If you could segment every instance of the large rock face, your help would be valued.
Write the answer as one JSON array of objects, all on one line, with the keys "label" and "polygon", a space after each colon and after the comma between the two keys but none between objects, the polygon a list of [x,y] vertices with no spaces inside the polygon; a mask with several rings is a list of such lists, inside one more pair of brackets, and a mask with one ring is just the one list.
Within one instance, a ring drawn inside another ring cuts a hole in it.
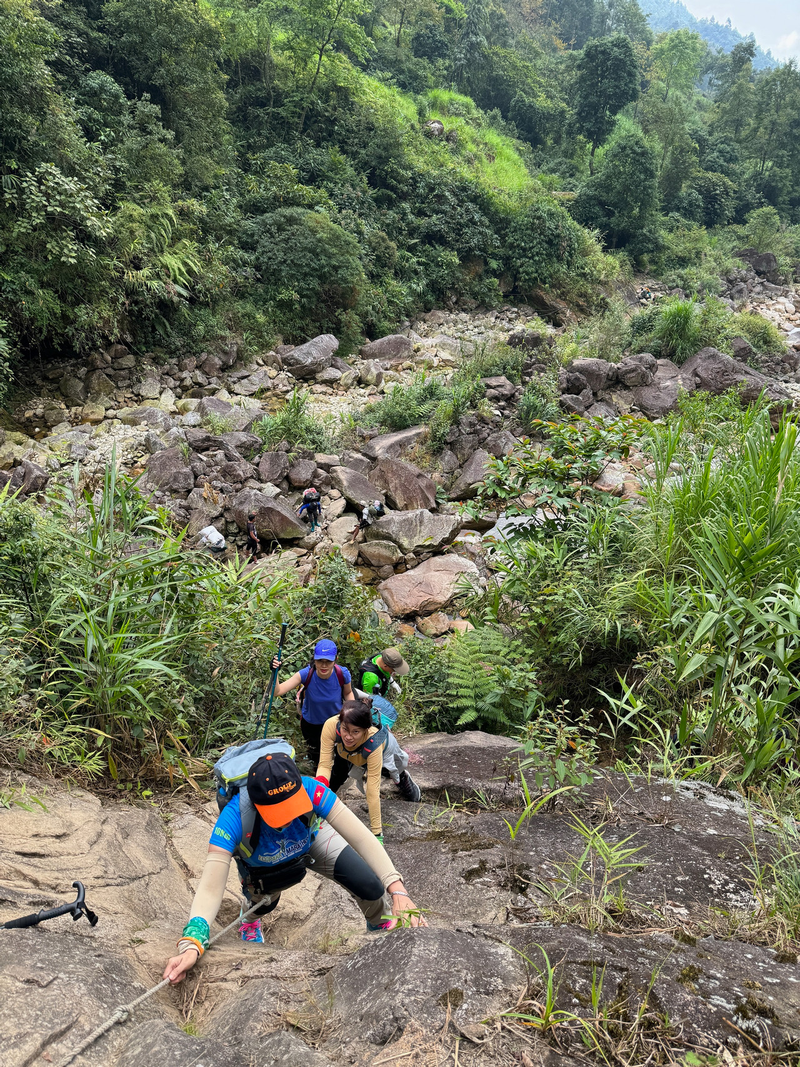
[{"label": "large rock face", "polygon": [[443,1028],[449,1018],[459,1028],[472,1026],[506,1008],[509,990],[523,991],[526,977],[524,964],[520,956],[506,946],[477,938],[466,932],[430,928],[417,931],[410,930],[398,931],[391,940],[384,939],[367,946],[355,956],[338,964],[332,974],[334,994],[333,1011],[351,1025],[355,1024],[373,1044],[383,1044],[413,1021],[432,1031]]},{"label": "large rock face", "polygon": [[189,493],[194,487],[195,477],[182,451],[178,446],[155,452],[147,461],[146,481],[151,485],[173,494]]},{"label": "large rock face", "polygon": [[333,335],[325,334],[317,337],[282,355],[283,367],[296,378],[303,379],[313,377],[320,372],[330,367],[333,354],[339,347],[339,342]]},{"label": "large rock face", "polygon": [[380,459],[371,477],[373,482],[383,490],[390,505],[400,511],[436,508],[436,486],[433,480],[411,463],[388,458]]},{"label": "large rock face", "polygon": [[386,363],[401,363],[408,359],[413,352],[413,344],[410,338],[399,334],[394,334],[379,339],[363,346],[360,354],[364,360],[374,360]]},{"label": "large rock face", "polygon": [[340,466],[331,468],[330,475],[334,486],[351,505],[359,512],[364,504],[376,500],[385,501],[385,495],[377,486],[357,471],[350,468]]},{"label": "large rock face", "polygon": [[293,510],[281,500],[269,497],[258,490],[247,488],[236,494],[231,505],[234,518],[240,529],[246,529],[247,517],[250,512],[255,513],[255,521],[259,537],[267,541],[272,539],[283,540],[297,540],[306,536],[309,530],[298,518]]},{"label": "large rock face", "polygon": [[[521,820],[513,842],[508,834],[522,813],[521,772],[535,791],[534,769],[519,770],[519,741],[470,730],[456,735],[417,735],[405,742],[423,798],[417,805],[404,802],[388,779],[380,786],[389,848],[416,903],[427,910],[430,928],[371,935],[346,890],[311,873],[285,893],[265,923],[265,945],[243,945],[233,930],[216,943],[182,986],[159,991],[76,1060],[76,1067],[329,1067],[339,1065],[459,1063],[472,1067],[495,1063],[571,1067],[587,1062],[578,1015],[591,1027],[598,1014],[591,1000],[601,975],[600,1015],[625,1034],[646,1002],[652,1023],[638,1031],[643,1044],[630,1063],[652,1062],[649,1034],[660,1046],[658,1062],[681,1064],[692,1046],[739,1065],[754,1062],[751,1041],[779,1052],[795,1050],[800,1024],[800,973],[793,943],[778,951],[757,942],[764,934],[764,916],[753,894],[752,849],[768,864],[779,842],[767,813],[705,783],[628,775],[593,766],[590,781]],[[3,931],[0,940],[0,1059],[4,1067],[56,1065],[113,1011],[155,984],[188,914],[217,807],[169,797],[169,829],[148,805],[25,779],[30,794],[47,802],[0,817],[0,921],[74,898],[70,883],[78,875],[86,882],[88,903],[101,917],[96,928],[63,916],[34,929]],[[604,814],[590,825],[611,845],[632,838],[636,864],[612,890],[622,890],[623,912],[611,908],[603,929],[590,931],[578,924],[590,887],[579,880],[563,911],[544,886],[556,885],[586,846],[575,819],[590,823],[587,812]],[[543,950],[555,971],[558,1053],[530,1027],[497,1026],[498,1013],[517,1009],[521,994],[540,996],[536,972],[545,969]],[[240,890],[232,871],[214,935],[239,915]],[[366,804],[349,782],[339,796],[364,820]],[[204,1037],[184,1032],[189,1021]]]},{"label": "large rock face", "polygon": [[374,460],[385,458],[396,458],[404,452],[413,449],[428,432],[428,427],[420,425],[391,433],[377,436],[364,444],[361,449],[366,456]]},{"label": "large rock face", "polygon": [[490,456],[484,449],[478,449],[468,460],[459,476],[451,487],[448,496],[450,500],[461,500],[474,498],[487,475]]},{"label": "large rock face", "polygon": [[471,579],[474,583],[478,577],[478,567],[470,561],[454,555],[432,557],[411,570],[387,579],[377,587],[392,616],[398,617],[429,614],[444,608],[456,595],[464,583],[464,579]]},{"label": "large rock face", "polygon": [[412,511],[389,513],[376,521],[366,530],[366,540],[387,540],[395,544],[405,553],[421,550],[432,550],[441,548],[450,543],[461,528],[461,520],[458,516],[442,514],[435,515],[424,508]]}]

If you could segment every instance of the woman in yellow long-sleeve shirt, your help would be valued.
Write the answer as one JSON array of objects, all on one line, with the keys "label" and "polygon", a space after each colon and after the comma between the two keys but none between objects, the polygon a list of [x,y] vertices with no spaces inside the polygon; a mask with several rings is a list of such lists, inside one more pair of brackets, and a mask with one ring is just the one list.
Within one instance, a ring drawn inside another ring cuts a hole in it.
[{"label": "woman in yellow long-sleeve shirt", "polygon": [[351,766],[365,767],[365,789],[370,819],[370,827],[374,835],[382,839],[380,788],[383,755],[388,733],[385,727],[378,728],[373,725],[370,700],[355,699],[345,701],[338,716],[330,717],[323,726],[320,745],[320,762],[315,777],[336,793],[348,776]]}]

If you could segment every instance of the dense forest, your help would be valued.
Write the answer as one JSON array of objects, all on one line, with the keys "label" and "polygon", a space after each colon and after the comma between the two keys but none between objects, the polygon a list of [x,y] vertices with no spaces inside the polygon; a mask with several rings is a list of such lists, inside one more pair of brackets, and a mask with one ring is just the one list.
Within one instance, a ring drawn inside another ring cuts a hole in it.
[{"label": "dense forest", "polygon": [[655,36],[636,0],[566,0],[558,5],[532,0],[297,0],[0,0],[0,353],[6,382],[13,367],[122,339],[137,351],[196,352],[234,334],[253,350],[280,337],[295,342],[329,329],[341,338],[344,353],[363,336],[376,336],[416,309],[462,298],[490,306],[545,286],[589,305],[601,298],[601,286],[639,267],[671,277],[690,291],[712,290],[721,252],[742,241],[769,246],[791,266],[793,242],[785,240],[785,225],[800,220],[800,73],[794,63],[756,72],[753,41],[742,41],[727,55],[685,28]]}]

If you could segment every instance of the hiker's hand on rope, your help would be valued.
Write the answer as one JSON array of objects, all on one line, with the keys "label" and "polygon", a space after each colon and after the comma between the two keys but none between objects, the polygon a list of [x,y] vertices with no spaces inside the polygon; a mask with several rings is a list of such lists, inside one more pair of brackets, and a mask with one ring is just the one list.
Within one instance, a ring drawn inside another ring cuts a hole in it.
[{"label": "hiker's hand on rope", "polygon": [[176,984],[183,980],[184,976],[192,969],[198,958],[198,952],[193,949],[187,949],[181,954],[170,958],[167,962],[162,978],[169,980],[171,984]]}]

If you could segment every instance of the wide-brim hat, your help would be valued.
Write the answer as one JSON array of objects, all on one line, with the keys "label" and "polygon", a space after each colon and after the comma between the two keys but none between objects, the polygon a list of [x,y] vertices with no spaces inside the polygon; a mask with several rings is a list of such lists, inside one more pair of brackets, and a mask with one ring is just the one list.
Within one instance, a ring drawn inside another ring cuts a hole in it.
[{"label": "wide-brim hat", "polygon": [[398,676],[403,676],[408,674],[410,669],[408,665],[397,648],[392,647],[384,650],[381,655],[384,664],[392,669],[393,673]]}]

